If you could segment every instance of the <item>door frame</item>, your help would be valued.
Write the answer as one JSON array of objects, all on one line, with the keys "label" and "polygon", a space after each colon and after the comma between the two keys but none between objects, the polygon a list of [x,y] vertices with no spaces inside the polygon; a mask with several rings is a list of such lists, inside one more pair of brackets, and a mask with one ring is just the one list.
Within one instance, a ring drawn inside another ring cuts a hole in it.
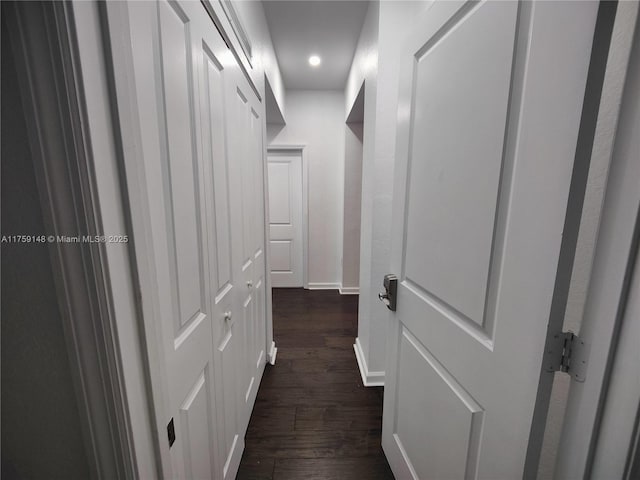
[{"label": "door frame", "polygon": [[[614,396],[639,394],[634,392],[615,390],[611,381],[615,362],[630,357],[630,352],[618,348],[621,332],[630,325],[624,322],[640,320],[625,317],[625,309],[631,297],[629,290],[633,275],[640,275],[635,267],[640,240],[640,163],[618,143],[633,128],[632,117],[639,114],[637,106],[629,107],[630,99],[638,93],[627,89],[633,82],[632,69],[638,74],[639,62],[632,54],[632,48],[636,49],[640,34],[640,10],[638,2],[618,2],[611,53],[605,75],[611,74],[617,83],[619,101],[612,108],[614,126],[611,130],[610,169],[604,193],[604,201],[601,212],[586,305],[579,335],[590,345],[589,362],[586,381],[582,383],[571,382],[555,473],[557,477],[588,478],[593,474],[594,460],[602,448],[611,418],[604,415],[607,403]],[[627,446],[617,445],[617,449],[624,455],[635,447],[633,436]],[[638,414],[637,407],[632,411],[618,411],[614,414],[634,419]],[[627,476],[633,463],[627,457]],[[632,107],[637,111],[625,111]]]},{"label": "door frame", "polygon": [[[87,235],[93,237],[114,233],[111,229],[122,220],[122,197],[111,197],[115,204],[105,205],[103,195],[117,191],[118,178],[105,178],[96,150],[106,141],[112,147],[114,139],[111,129],[95,130],[91,109],[109,97],[99,95],[107,80],[99,66],[104,59],[100,53],[92,58],[94,71],[102,82],[91,82],[85,77],[83,49],[95,47],[100,41],[100,29],[94,29],[88,39],[80,33],[80,23],[97,19],[99,7],[88,2],[81,6],[82,21],[72,3],[32,3],[12,2],[2,6],[8,15],[11,38],[20,84],[46,232],[47,236]],[[58,303],[61,310],[64,335],[89,467],[95,478],[131,478],[158,473],[154,447],[139,440],[151,429],[146,417],[145,374],[128,363],[136,363],[138,345],[134,292],[129,289],[133,272],[129,269],[128,256],[131,245],[123,246],[117,253],[105,243],[79,241],[73,245],[50,241],[48,246]],[[129,389],[131,382],[139,383],[140,389],[134,392]],[[131,331],[122,331],[123,322],[129,324]],[[119,234],[129,234],[128,224]],[[141,465],[147,459],[151,464]]]},{"label": "door frame", "polygon": [[[303,275],[303,289],[309,289],[308,272],[308,163],[304,151],[306,145],[301,144],[293,145],[288,145],[275,144],[267,146],[267,155],[266,162],[268,166],[268,157],[273,154],[280,152],[290,153],[299,151],[302,164],[302,238],[303,259],[302,263]],[[266,213],[265,218],[267,237],[267,248],[269,248],[269,259],[270,257],[270,238],[269,229],[270,221],[268,213],[269,209],[268,175],[265,175],[265,181],[267,185],[265,192]],[[269,268],[269,277],[271,272]]]}]

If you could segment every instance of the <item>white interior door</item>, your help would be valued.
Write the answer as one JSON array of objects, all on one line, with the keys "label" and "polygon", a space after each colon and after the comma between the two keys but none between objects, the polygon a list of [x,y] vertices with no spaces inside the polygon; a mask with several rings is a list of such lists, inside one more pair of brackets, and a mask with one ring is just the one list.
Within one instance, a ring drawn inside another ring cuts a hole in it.
[{"label": "white interior door", "polygon": [[556,276],[596,15],[597,2],[435,2],[417,23],[404,50],[399,104],[392,257],[392,270],[399,278],[396,314],[390,314],[383,421],[383,446],[397,479],[523,478],[527,454]]},{"label": "white interior door", "polygon": [[199,41],[194,12],[179,4],[162,1],[157,3],[133,3],[129,6],[137,98],[139,109],[145,179],[148,198],[151,244],[143,247],[153,252],[158,306],[157,320],[162,348],[168,400],[164,410],[165,423],[172,419],[175,432],[175,442],[170,448],[172,478],[211,478],[217,469],[214,394],[213,336],[214,324],[223,321],[212,311],[209,244],[207,237],[207,185],[206,168],[200,147],[197,124],[199,116],[196,75],[198,70],[192,56],[196,56]]},{"label": "white interior door", "polygon": [[302,234],[303,212],[302,187],[302,159],[299,151],[270,153],[268,159],[269,211],[270,250],[271,258],[271,281],[273,287],[303,287],[303,253]]},{"label": "white interior door", "polygon": [[242,357],[239,361],[239,387],[240,431],[243,436],[247,428],[263,370],[266,363],[266,301],[264,275],[265,271],[264,250],[265,238],[264,227],[264,197],[263,190],[264,160],[262,138],[262,106],[257,96],[243,75],[238,72],[233,83],[229,83],[228,102],[231,125],[229,129],[229,155],[235,162],[230,181],[232,186],[235,209],[234,219],[239,222],[237,242],[234,246],[234,263],[240,283],[238,291],[238,297],[240,317],[239,332],[242,342]]}]

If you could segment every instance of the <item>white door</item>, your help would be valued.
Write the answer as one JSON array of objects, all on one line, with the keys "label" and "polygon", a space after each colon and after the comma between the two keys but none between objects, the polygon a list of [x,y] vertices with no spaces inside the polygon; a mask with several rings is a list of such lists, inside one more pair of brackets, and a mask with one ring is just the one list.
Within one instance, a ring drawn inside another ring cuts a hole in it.
[{"label": "white door", "polygon": [[247,428],[263,370],[266,364],[266,301],[264,275],[265,271],[264,250],[265,239],[264,226],[264,197],[263,193],[264,153],[262,138],[262,106],[254,91],[242,74],[238,72],[227,93],[228,111],[230,117],[229,140],[229,154],[234,163],[230,180],[236,210],[232,218],[240,225],[235,231],[241,232],[232,247],[237,276],[241,281],[238,289],[239,315],[238,327],[242,345],[242,357],[239,361],[239,386],[240,431],[243,436]]},{"label": "white door", "polygon": [[391,271],[399,276],[397,312],[390,314],[383,419],[383,447],[397,479],[521,479],[531,465],[525,465],[552,302],[591,47],[598,4],[594,2],[435,2],[416,23],[403,52],[399,105]]},{"label": "white door", "polygon": [[202,152],[205,168],[207,201],[212,311],[215,317],[213,324],[213,367],[216,383],[215,407],[220,457],[217,473],[214,478],[234,478],[241,459],[244,444],[242,428],[243,413],[239,407],[242,398],[240,376],[242,372],[240,361],[247,353],[244,345],[241,304],[240,296],[244,293],[237,255],[242,232],[241,221],[240,192],[230,181],[238,167],[233,162],[225,134],[236,129],[235,119],[229,110],[229,99],[233,98],[237,79],[241,74],[237,64],[230,59],[229,51],[200,5],[191,3],[184,6],[198,11],[197,27],[191,24],[191,33],[195,38],[195,42],[201,46],[194,55],[199,89],[199,111]]},{"label": "white door", "polygon": [[147,193],[148,225],[134,225],[134,238],[143,239],[135,244],[137,258],[148,257],[147,265],[155,282],[149,289],[155,296],[143,297],[143,303],[155,303],[153,323],[158,326],[157,339],[146,338],[161,343],[160,358],[151,365],[163,385],[154,387],[154,401],[162,452],[167,442],[167,424],[172,418],[176,439],[169,449],[171,471],[163,473],[166,478],[234,478],[242,455],[245,430],[265,362],[264,233],[262,191],[263,167],[260,103],[201,3],[160,0],[156,2],[128,2],[134,80],[143,156],[140,175]]},{"label": "white door", "polygon": [[269,213],[270,248],[271,260],[271,282],[273,287],[303,287],[303,255],[302,234],[303,212],[302,189],[302,159],[299,151],[285,152],[270,153],[268,157]]},{"label": "white door", "polygon": [[[134,63],[139,109],[145,179],[148,198],[150,244],[144,248],[152,253],[152,265],[155,270],[157,297],[157,320],[164,359],[161,368],[165,369],[168,397],[163,414],[167,423],[172,420],[175,432],[175,442],[170,448],[172,471],[170,475],[175,478],[211,478],[216,468],[217,459],[214,454],[217,442],[213,406],[214,385],[213,342],[214,325],[224,321],[212,311],[209,249],[207,239],[207,208],[205,163],[199,148],[197,90],[197,67],[189,53],[198,48],[198,32],[194,24],[194,13],[178,3],[157,2],[129,4]],[[139,255],[143,255],[142,245],[136,245]]]}]

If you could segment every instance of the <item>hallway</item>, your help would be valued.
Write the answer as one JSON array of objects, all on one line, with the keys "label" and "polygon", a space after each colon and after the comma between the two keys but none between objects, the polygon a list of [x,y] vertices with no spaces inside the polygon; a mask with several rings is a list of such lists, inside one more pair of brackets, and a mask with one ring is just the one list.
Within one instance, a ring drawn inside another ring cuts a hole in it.
[{"label": "hallway", "polygon": [[382,387],[363,387],[352,346],[357,333],[358,296],[339,295],[336,291],[314,291],[299,289],[273,289],[274,336],[278,349],[276,365],[266,367],[246,436],[246,445],[237,480],[264,479],[278,480],[303,478],[316,479],[393,479],[380,445],[382,406]]}]

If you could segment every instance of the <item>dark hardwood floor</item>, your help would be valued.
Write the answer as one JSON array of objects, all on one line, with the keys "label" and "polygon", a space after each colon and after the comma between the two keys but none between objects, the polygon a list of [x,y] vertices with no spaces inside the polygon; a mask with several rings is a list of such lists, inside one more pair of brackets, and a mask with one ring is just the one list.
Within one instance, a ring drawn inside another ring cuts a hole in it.
[{"label": "dark hardwood floor", "polygon": [[357,314],[358,296],[342,296],[336,291],[312,291],[300,289],[273,289],[273,311],[274,335],[278,351],[275,366],[267,365],[247,432],[245,449],[237,477],[238,480],[274,479],[359,480],[394,479],[381,447],[382,387],[363,387],[353,349],[353,345],[357,332]]}]

